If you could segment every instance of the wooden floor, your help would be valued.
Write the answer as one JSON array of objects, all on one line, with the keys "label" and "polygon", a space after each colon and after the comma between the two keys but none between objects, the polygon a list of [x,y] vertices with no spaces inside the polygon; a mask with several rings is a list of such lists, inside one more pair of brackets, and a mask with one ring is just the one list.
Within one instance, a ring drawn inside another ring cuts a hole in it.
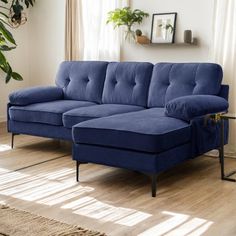
[{"label": "wooden floor", "polygon": [[[150,197],[150,178],[135,172],[90,164],[81,166],[81,184],[75,182],[75,164],[71,159],[69,145],[61,145],[57,142],[45,139],[21,135],[16,137],[16,146],[14,150],[10,150],[10,136],[0,128],[0,201],[8,204],[19,209],[23,209],[43,216],[107,233],[107,235],[114,235],[121,236],[125,235],[156,236],[160,235],[171,236],[185,235],[192,236],[204,235],[215,236],[236,236],[236,183],[222,182],[219,178],[219,161],[215,158],[203,157],[190,161],[159,176],[158,183],[158,194],[156,198]],[[236,168],[236,160],[227,159],[227,168]]]}]

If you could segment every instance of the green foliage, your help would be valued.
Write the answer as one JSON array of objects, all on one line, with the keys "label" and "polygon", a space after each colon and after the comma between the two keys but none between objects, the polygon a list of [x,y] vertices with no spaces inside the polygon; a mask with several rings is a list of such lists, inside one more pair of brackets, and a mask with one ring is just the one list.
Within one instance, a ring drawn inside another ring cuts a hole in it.
[{"label": "green foliage", "polygon": [[11,66],[4,54],[4,52],[14,50],[17,46],[14,38],[12,34],[9,30],[10,27],[13,27],[13,22],[15,27],[16,26],[20,26],[21,25],[21,21],[23,17],[23,11],[25,7],[27,8],[34,5],[35,0],[10,0],[10,4],[8,0],[0,0],[0,68],[5,74],[5,82],[7,83],[12,79],[19,81],[23,80],[22,76],[16,72],[13,71]]},{"label": "green foliage", "polygon": [[124,7],[126,8],[119,9],[115,9],[115,10],[108,13],[108,16],[107,23],[112,23],[114,24],[114,28],[122,26],[127,26],[129,31],[131,28],[134,23],[138,23],[138,24],[142,23],[142,22],[144,18],[149,16],[149,14],[142,11],[138,9],[136,9],[132,11],[130,7]]},{"label": "green foliage", "polygon": [[168,31],[169,29],[172,34],[174,31],[174,27],[170,24],[163,25],[161,24],[158,26],[164,28]]}]

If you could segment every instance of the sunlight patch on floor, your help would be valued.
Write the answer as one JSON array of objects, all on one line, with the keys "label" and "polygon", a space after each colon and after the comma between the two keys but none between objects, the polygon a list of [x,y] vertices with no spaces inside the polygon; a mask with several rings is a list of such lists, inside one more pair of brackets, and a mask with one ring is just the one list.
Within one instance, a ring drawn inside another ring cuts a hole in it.
[{"label": "sunlight patch on floor", "polygon": [[203,225],[202,226],[198,228],[194,231],[187,235],[190,236],[200,236],[202,235],[212,226],[213,222],[209,221]]},{"label": "sunlight patch on floor", "polygon": [[88,217],[105,222],[111,222],[127,226],[133,226],[147,219],[153,215],[143,212],[132,209],[112,206],[112,205],[101,202],[92,197],[84,197],[82,198],[62,206],[62,209],[72,209],[74,214],[76,214]]},{"label": "sunlight patch on floor", "polygon": [[74,180],[69,183],[64,181],[60,181],[60,177],[65,177],[69,175],[75,171],[70,168],[65,168],[49,173],[45,173],[34,175],[26,174],[19,172],[10,172],[9,170],[1,168],[0,170],[2,174],[0,181],[0,194],[13,197],[19,199],[27,201],[36,201],[41,204],[52,206],[69,200],[77,197],[84,193],[92,192],[94,189],[90,187],[83,187],[78,185]]},{"label": "sunlight patch on floor", "polygon": [[1,144],[0,147],[0,152],[3,152],[11,150],[11,146],[7,145],[5,145]]},{"label": "sunlight patch on floor", "polygon": [[8,187],[8,183],[10,186],[11,184],[15,185],[16,181],[24,180],[25,178],[29,177],[29,175],[18,172],[10,172],[10,171],[5,169],[6,173],[7,174],[3,174],[0,179],[0,190],[1,190]]},{"label": "sunlight patch on floor", "polygon": [[9,170],[2,168],[0,168],[0,174],[4,174],[9,172]]},{"label": "sunlight patch on floor", "polygon": [[147,213],[128,208],[116,207],[112,205],[104,203],[92,197],[84,195],[94,191],[94,188],[87,186],[82,186],[76,182],[70,175],[74,175],[74,170],[70,168],[61,168],[60,170],[36,174],[26,174],[19,171],[13,172],[6,169],[0,169],[2,174],[0,180],[0,194],[22,200],[50,206],[58,205],[63,209],[71,210],[75,214],[88,217],[99,220],[102,222],[113,222],[117,224],[128,226],[134,226],[152,216],[153,215]]},{"label": "sunlight patch on floor", "polygon": [[60,180],[60,178],[62,178],[70,174],[74,174],[75,170],[74,170],[70,168],[63,168],[63,169],[51,173],[41,174],[38,176],[46,178],[50,180]]},{"label": "sunlight patch on floor", "polygon": [[54,194],[50,196],[39,201],[36,202],[42,204],[43,204],[51,206],[62,203],[71,199],[78,197],[83,194],[86,193],[92,192],[94,189],[90,187],[75,186],[75,187],[61,192],[57,194]]},{"label": "sunlight patch on floor", "polygon": [[158,224],[142,233],[137,236],[164,236],[162,235],[169,236],[200,236],[208,230],[213,223],[213,222],[198,218],[194,218],[188,215],[164,211],[162,214],[167,215],[171,217],[163,222]]},{"label": "sunlight patch on floor", "polygon": [[5,201],[1,201],[0,199],[0,205],[5,205]]},{"label": "sunlight patch on floor", "polygon": [[[63,168],[63,167],[58,170],[49,172],[25,174],[19,171],[11,171],[0,167],[1,178],[0,179],[0,194],[3,195],[26,201],[33,202],[51,207],[57,205],[62,209],[70,210],[74,214],[87,217],[101,222],[109,222],[130,227],[135,226],[144,221],[149,219],[153,216],[148,213],[129,208],[119,207],[100,201],[93,197],[86,195],[94,191],[94,188],[87,186],[81,186],[70,176],[75,174],[73,168]],[[192,217],[188,215],[165,211],[161,213],[168,218],[164,221],[159,223],[143,232],[138,236],[163,236],[200,236],[210,228],[213,223],[204,219]]]}]

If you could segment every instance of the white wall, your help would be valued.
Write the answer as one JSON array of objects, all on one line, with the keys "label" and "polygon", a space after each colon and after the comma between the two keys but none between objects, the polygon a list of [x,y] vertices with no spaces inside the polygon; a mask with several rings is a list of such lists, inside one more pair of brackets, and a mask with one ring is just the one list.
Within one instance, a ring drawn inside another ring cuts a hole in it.
[{"label": "white wall", "polygon": [[211,42],[212,30],[213,6],[213,0],[172,0],[150,0],[146,1],[142,0],[130,0],[131,7],[143,10],[150,14],[149,18],[144,20],[142,26],[136,25],[134,29],[140,28],[144,34],[150,37],[152,16],[153,13],[158,13],[177,12],[176,42],[183,42],[183,38],[184,30],[189,29],[193,30],[193,36],[199,38],[199,46],[189,46],[151,45],[145,45],[147,46],[124,43],[122,50],[122,60],[131,61],[149,61],[154,63],[162,61],[183,62],[189,61],[194,62],[209,61],[209,47]]},{"label": "white wall", "polygon": [[5,77],[3,73],[0,74],[0,122],[5,121],[6,119],[6,108],[8,101],[8,95],[13,91],[29,86],[29,34],[28,36],[29,32],[28,24],[26,24],[15,30],[12,30],[12,32],[16,41],[18,45],[17,49],[10,52],[6,54],[6,56],[9,60],[13,70],[19,73],[23,76],[24,80],[24,81],[20,82],[13,80],[11,80],[6,86],[4,79]]},{"label": "white wall", "polygon": [[19,82],[12,80],[7,86],[3,80],[4,76],[0,73],[0,122],[5,121],[6,119],[6,109],[9,93],[18,89],[31,86],[54,84],[56,72],[59,64],[64,58],[64,43],[65,9],[65,0],[38,0],[33,8],[30,9],[28,13],[28,22],[19,28],[12,31],[18,44],[17,49],[8,53],[8,58],[13,68],[23,76],[24,80],[23,82]]},{"label": "white wall", "polygon": [[55,82],[55,76],[59,63],[64,60],[64,41],[65,19],[65,0],[37,0],[35,6],[30,10],[29,19],[30,17],[29,28],[30,33],[29,37],[30,59],[29,63],[30,75],[30,83],[32,86],[43,85],[53,85]]}]

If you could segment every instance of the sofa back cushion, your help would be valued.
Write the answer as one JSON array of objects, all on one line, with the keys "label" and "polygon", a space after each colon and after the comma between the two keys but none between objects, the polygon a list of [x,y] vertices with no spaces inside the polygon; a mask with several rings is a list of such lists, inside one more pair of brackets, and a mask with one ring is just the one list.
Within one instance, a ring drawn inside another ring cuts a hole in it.
[{"label": "sofa back cushion", "polygon": [[182,96],[193,95],[218,95],[220,91],[223,74],[221,66],[216,64],[210,63],[159,63],[154,66],[153,73],[150,85],[148,101],[148,107],[164,107],[167,102],[171,100]]},{"label": "sofa back cushion", "polygon": [[60,66],[56,79],[57,86],[63,88],[64,92],[64,98],[66,99],[86,101],[94,102],[99,103],[101,102],[102,94],[106,72],[107,67],[108,63],[107,62],[93,61],[74,61],[72,62],[63,62]]},{"label": "sofa back cushion", "polygon": [[114,62],[109,64],[107,69],[107,73],[105,81],[103,94],[102,101],[103,103],[122,104],[143,106],[143,107],[147,106],[148,88],[149,90],[150,81],[152,73],[153,66],[151,63],[131,62]]}]

